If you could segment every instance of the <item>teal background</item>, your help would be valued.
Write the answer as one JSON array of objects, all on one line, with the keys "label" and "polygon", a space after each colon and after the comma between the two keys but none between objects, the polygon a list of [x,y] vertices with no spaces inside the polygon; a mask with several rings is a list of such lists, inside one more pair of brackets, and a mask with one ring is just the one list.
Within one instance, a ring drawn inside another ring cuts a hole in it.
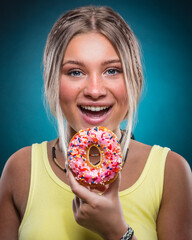
[{"label": "teal background", "polygon": [[53,121],[48,119],[42,101],[43,82],[42,73],[42,57],[47,36],[54,22],[64,12],[75,7],[90,4],[110,6],[120,13],[129,24],[135,33],[140,42],[142,47],[145,81],[144,91],[139,105],[138,120],[134,133],[137,140],[151,145],[156,144],[169,147],[185,157],[192,167],[191,145],[192,127],[192,99],[191,95],[192,83],[192,46],[191,6],[190,1],[166,1],[124,0],[115,1],[109,0],[101,1],[97,0],[87,1],[42,0],[34,1],[8,1],[1,2],[0,17],[0,100],[1,107],[0,128],[1,143],[0,148],[0,173],[9,156],[22,147],[46,140],[50,140],[56,137],[56,133]]}]

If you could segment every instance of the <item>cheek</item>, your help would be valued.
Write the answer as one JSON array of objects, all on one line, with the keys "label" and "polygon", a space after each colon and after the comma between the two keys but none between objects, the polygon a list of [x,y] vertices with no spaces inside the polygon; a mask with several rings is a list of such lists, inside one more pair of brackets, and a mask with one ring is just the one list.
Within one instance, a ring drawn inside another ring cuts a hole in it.
[{"label": "cheek", "polygon": [[116,98],[119,103],[119,107],[120,107],[119,109],[121,112],[123,119],[125,119],[127,115],[129,107],[128,98],[127,91],[126,87],[124,83],[120,84],[119,85],[116,89]]},{"label": "cheek", "polygon": [[123,104],[127,104],[128,98],[126,90],[120,90],[119,98],[122,103]]},{"label": "cheek", "polygon": [[62,104],[68,103],[72,101],[73,99],[74,101],[76,90],[72,85],[73,84],[68,84],[68,83],[62,80],[61,81],[60,83],[59,96],[61,103]]},{"label": "cheek", "polygon": [[114,93],[115,91],[116,99],[119,101],[120,105],[126,104],[127,105],[128,98],[127,93],[126,87],[124,83],[123,82],[117,86],[115,86]]},{"label": "cheek", "polygon": [[69,88],[68,90],[67,86],[61,83],[60,85],[59,94],[60,101],[66,101],[68,98]]}]

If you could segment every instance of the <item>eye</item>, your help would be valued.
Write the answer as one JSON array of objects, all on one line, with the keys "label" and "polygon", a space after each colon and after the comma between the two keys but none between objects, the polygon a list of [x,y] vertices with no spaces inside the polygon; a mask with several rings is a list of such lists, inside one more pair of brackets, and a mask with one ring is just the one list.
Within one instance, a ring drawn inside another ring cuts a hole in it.
[{"label": "eye", "polygon": [[71,70],[66,74],[73,77],[79,77],[83,76],[83,73],[79,70]]},{"label": "eye", "polygon": [[118,68],[111,68],[106,70],[105,74],[110,75],[114,76],[112,75],[118,75],[116,74],[123,72]]}]

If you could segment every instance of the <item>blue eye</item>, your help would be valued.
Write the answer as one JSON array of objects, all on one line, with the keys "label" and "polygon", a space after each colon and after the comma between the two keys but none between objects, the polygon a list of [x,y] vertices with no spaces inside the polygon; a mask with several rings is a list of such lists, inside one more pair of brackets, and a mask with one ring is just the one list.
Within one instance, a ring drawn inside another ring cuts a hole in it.
[{"label": "blue eye", "polygon": [[107,75],[116,75],[121,72],[120,70],[115,68],[110,68],[112,69],[108,69],[106,72]]},{"label": "blue eye", "polygon": [[117,73],[117,70],[113,69],[111,69],[107,71],[108,74],[113,75]]},{"label": "blue eye", "polygon": [[77,70],[73,70],[73,71],[68,72],[68,75],[74,77],[79,77],[83,75],[83,73],[82,72]]}]

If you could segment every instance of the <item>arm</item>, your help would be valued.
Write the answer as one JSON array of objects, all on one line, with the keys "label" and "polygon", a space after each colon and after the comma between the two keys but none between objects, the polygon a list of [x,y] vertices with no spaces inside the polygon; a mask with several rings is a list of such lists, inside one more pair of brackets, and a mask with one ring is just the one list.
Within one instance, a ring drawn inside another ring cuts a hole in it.
[{"label": "arm", "polygon": [[18,213],[16,208],[14,204],[12,190],[11,178],[12,172],[11,165],[10,161],[8,161],[4,169],[0,182],[0,239],[9,240],[14,240],[18,239],[18,230],[20,222]]},{"label": "arm", "polygon": [[26,147],[13,154],[7,162],[3,171],[0,181],[0,239],[7,240],[18,240],[18,230],[20,225],[22,214],[24,211],[27,199],[30,179],[30,157],[31,151],[30,147]]},{"label": "arm", "polygon": [[162,202],[157,222],[158,238],[160,240],[187,240],[192,239],[192,177],[191,170],[187,162],[179,155],[171,151],[168,155],[165,170],[164,190]]},{"label": "arm", "polygon": [[[73,201],[73,210],[75,219],[78,224],[91,230],[92,231],[97,233],[106,240],[119,240],[124,235],[128,228],[128,226],[124,218],[122,209],[118,194],[120,181],[120,176],[112,183],[111,183],[109,187],[102,195],[98,195],[97,193],[93,192],[79,184],[75,179],[72,173],[68,169],[68,177],[69,183],[73,193],[76,195]],[[136,236],[133,236],[132,240],[136,240]]]}]

